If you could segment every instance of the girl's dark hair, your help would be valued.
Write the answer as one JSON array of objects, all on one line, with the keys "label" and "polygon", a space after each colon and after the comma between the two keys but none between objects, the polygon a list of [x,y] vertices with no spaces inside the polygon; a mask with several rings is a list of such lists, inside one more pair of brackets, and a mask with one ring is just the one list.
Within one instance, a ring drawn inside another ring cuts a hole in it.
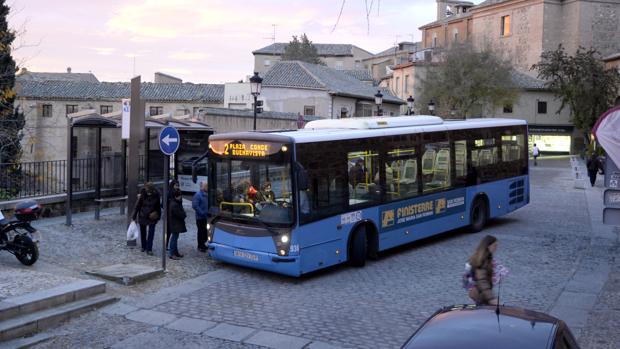
[{"label": "girl's dark hair", "polygon": [[491,235],[486,235],[480,242],[474,253],[472,255],[469,262],[471,265],[476,267],[481,266],[486,259],[490,253],[488,247],[497,241],[497,238]]}]

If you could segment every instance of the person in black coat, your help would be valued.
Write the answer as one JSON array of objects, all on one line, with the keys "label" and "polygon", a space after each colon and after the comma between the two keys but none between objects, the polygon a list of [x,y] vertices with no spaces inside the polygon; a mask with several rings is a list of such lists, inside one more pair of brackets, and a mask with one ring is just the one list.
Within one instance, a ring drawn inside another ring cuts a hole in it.
[{"label": "person in black coat", "polygon": [[[180,191],[180,185],[178,180],[174,179],[170,181],[169,186],[167,199],[168,203],[170,206],[170,202],[174,199],[174,196],[176,191]],[[170,228],[170,224],[168,222],[168,229],[166,233],[166,249],[169,250],[169,244],[171,232]]]},{"label": "person in black coat", "polygon": [[597,155],[593,152],[590,158],[588,159],[587,164],[587,169],[588,175],[590,179],[591,186],[594,187],[595,185],[597,174],[599,170],[599,163],[600,163]]},{"label": "person in black coat", "polygon": [[[155,227],[161,216],[161,204],[160,195],[151,182],[147,182],[140,191],[139,199],[136,203],[132,217],[140,226],[141,240],[141,251],[145,252],[149,255],[153,255],[152,249]],[[147,226],[148,228],[148,236],[147,233]]]},{"label": "person in black coat", "polygon": [[181,190],[175,190],[172,198],[169,203],[168,214],[169,230],[171,234],[170,240],[169,257],[172,259],[178,259],[183,257],[178,251],[178,240],[179,234],[187,232],[185,222],[186,214],[183,208]]}]

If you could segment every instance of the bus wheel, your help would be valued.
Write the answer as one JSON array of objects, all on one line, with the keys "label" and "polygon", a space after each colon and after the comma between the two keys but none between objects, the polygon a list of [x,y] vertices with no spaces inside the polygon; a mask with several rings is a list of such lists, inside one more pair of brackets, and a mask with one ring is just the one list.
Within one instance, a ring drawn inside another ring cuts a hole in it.
[{"label": "bus wheel", "polygon": [[349,258],[349,262],[352,266],[361,267],[365,265],[366,260],[367,248],[366,231],[364,227],[360,225],[353,233],[350,243]]},{"label": "bus wheel", "polygon": [[487,220],[487,206],[486,202],[487,201],[480,197],[476,198],[472,206],[471,211],[470,229],[472,233],[476,233],[482,230],[486,224]]}]

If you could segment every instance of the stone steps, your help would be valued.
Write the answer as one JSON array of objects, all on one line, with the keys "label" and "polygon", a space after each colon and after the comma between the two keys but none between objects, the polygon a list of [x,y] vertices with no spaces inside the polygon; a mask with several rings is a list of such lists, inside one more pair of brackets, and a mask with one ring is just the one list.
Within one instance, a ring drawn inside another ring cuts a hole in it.
[{"label": "stone steps", "polygon": [[0,302],[0,342],[6,341],[35,333],[47,328],[53,327],[61,322],[94,309],[114,302],[119,299],[105,294],[105,282],[93,280],[81,280],[73,283],[20,296],[8,298]]}]

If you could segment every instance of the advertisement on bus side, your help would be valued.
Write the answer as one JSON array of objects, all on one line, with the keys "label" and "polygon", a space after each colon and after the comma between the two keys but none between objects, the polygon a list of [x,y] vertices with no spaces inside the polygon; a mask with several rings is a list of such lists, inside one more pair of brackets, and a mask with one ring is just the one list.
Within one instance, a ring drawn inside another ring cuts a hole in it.
[{"label": "advertisement on bus side", "polygon": [[381,230],[387,231],[422,222],[465,211],[466,193],[465,189],[461,189],[453,191],[436,194],[399,202],[385,206],[381,211]]}]

